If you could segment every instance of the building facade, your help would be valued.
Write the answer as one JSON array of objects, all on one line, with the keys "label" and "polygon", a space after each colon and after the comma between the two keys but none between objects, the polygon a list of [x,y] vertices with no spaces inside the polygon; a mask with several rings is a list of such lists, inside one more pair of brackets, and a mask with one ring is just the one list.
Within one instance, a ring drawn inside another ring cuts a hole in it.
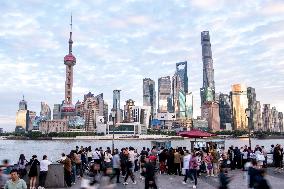
[{"label": "building facade", "polygon": [[41,102],[41,108],[40,115],[41,117],[45,117],[47,120],[51,120],[51,110],[47,103],[43,102]]},{"label": "building facade", "polygon": [[151,106],[151,121],[156,115],[156,96],[155,83],[156,82],[149,78],[144,78],[143,81],[143,106]]},{"label": "building facade", "polygon": [[67,132],[68,130],[68,122],[69,121],[61,119],[63,120],[49,120],[40,122],[39,127],[39,131],[45,134],[51,133],[53,132],[57,133],[62,132]]},{"label": "building facade", "polygon": [[246,115],[246,108],[248,108],[247,88],[245,84],[235,84],[233,85],[232,86],[231,96],[232,102],[232,107],[233,125],[233,129],[236,130],[248,130],[248,121]]},{"label": "building facade", "polygon": [[171,104],[169,101],[171,101],[171,81],[170,76],[165,76],[167,77],[162,77],[158,79],[158,112],[160,113],[164,113],[169,111]]},{"label": "building facade", "polygon": [[201,115],[202,119],[206,119],[208,122],[208,129],[211,131],[219,131],[220,129],[220,123],[219,108],[219,104],[216,102],[206,102],[201,106],[202,110]]},{"label": "building facade", "polygon": [[29,110],[26,108],[28,108],[27,104],[27,100],[26,102],[23,95],[23,99],[19,102],[19,108],[17,112],[16,113],[16,127],[15,131],[17,132],[18,131],[28,131],[29,129]]},{"label": "building facade", "polygon": [[128,100],[127,100],[125,105],[124,106],[124,122],[129,122],[127,123],[134,122],[133,113],[132,115],[132,110],[135,105],[135,101],[131,99],[130,99]]},{"label": "building facade", "polygon": [[229,128],[226,128],[227,124],[232,125],[232,115],[231,100],[230,95],[221,93],[219,95],[219,105],[220,123],[220,128],[221,130],[225,130]]},{"label": "building facade", "polygon": [[256,95],[255,88],[249,87],[247,89],[248,106],[248,107],[250,110],[250,118],[248,123],[252,130],[254,130],[258,127],[257,118],[257,112]]},{"label": "building facade", "polygon": [[54,104],[53,113],[53,120],[57,120],[61,119],[61,104]]},{"label": "building facade", "polygon": [[203,86],[200,90],[201,102],[201,106],[207,101],[215,101],[215,89],[214,74],[213,63],[211,47],[209,31],[205,31],[201,32],[201,39],[202,51],[203,71]]},{"label": "building facade", "polygon": [[261,131],[262,129],[262,117],[261,106],[260,101],[256,101],[256,106],[255,110],[256,118],[254,125],[254,130],[257,131]]},{"label": "building facade", "polygon": [[278,122],[279,126],[278,126],[280,130],[280,132],[283,132],[283,114],[284,113],[280,112],[278,114]]},{"label": "building facade", "polygon": [[121,90],[114,90],[113,93],[113,109],[117,111],[116,112],[115,123],[118,123],[122,122],[121,116],[122,118],[123,116],[123,114],[121,114],[122,110],[121,112],[120,99],[120,94]]},{"label": "building facade", "polygon": [[270,131],[272,128],[272,122],[271,113],[270,104],[263,104],[262,119],[262,127],[263,131]]}]

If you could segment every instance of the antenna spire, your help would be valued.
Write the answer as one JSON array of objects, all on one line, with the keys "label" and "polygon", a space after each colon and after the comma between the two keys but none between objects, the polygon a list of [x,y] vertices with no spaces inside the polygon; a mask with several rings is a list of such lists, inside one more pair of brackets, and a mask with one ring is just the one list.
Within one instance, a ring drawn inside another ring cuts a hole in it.
[{"label": "antenna spire", "polygon": [[71,13],[71,17],[70,28],[70,32],[69,45],[69,54],[72,54],[72,43],[73,45],[72,36],[72,11]]}]

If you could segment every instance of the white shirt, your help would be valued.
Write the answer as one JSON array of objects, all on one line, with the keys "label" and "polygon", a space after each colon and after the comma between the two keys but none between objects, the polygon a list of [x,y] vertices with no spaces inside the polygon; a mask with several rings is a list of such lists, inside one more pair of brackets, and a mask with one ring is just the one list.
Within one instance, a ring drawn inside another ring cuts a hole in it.
[{"label": "white shirt", "polygon": [[185,169],[189,169],[189,163],[192,155],[190,154],[186,154],[188,155],[184,156],[183,161],[183,168]]},{"label": "white shirt", "polygon": [[101,153],[98,151],[94,151],[93,154],[93,159],[95,159],[96,160],[101,158]]},{"label": "white shirt", "polygon": [[48,171],[48,166],[53,162],[48,161],[50,160],[44,159],[46,160],[41,160],[40,163],[40,171]]},{"label": "white shirt", "polygon": [[135,156],[134,151],[130,150],[129,153],[129,159],[133,164],[135,160]]},{"label": "white shirt", "polygon": [[110,162],[111,162],[112,155],[106,152],[105,151],[104,157],[104,161],[109,163]]}]

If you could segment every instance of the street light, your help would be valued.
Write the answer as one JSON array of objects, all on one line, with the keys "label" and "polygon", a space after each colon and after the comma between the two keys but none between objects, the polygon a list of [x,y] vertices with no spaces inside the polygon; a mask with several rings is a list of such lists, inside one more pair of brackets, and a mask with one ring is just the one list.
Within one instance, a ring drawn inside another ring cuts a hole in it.
[{"label": "street light", "polygon": [[113,123],[112,134],[113,134],[112,139],[112,151],[114,154],[114,135],[115,121],[116,113],[116,109],[112,108],[111,111],[112,119]]},{"label": "street light", "polygon": [[248,108],[246,108],[245,112],[246,114],[247,119],[248,117],[248,123],[249,137],[249,146],[251,149],[251,131],[250,122],[250,118],[251,110]]}]

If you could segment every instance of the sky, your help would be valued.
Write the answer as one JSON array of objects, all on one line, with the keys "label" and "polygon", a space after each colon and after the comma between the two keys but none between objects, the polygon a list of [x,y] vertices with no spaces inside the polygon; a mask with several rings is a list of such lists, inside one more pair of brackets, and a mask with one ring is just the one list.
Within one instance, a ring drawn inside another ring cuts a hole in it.
[{"label": "sky", "polygon": [[0,97],[1,101],[0,110],[0,127],[7,131],[12,131],[15,127],[15,120],[18,104],[24,94],[28,104],[28,109],[35,111],[39,114],[41,101],[48,103],[52,110],[54,103],[60,103],[64,98],[65,66],[62,59],[68,52],[68,42],[70,26],[70,14],[73,13],[73,53],[77,59],[77,63],[74,67],[74,77],[73,102],[83,99],[83,95],[90,91],[95,94],[104,93],[104,98],[108,104],[112,106],[112,90],[121,89],[121,106],[129,98],[133,99],[137,105],[142,105],[142,78],[153,78],[156,82],[156,91],[158,78],[168,75],[172,77],[175,71],[175,63],[182,61],[188,61],[189,90],[193,92],[194,98],[194,117],[200,114],[200,89],[202,85],[202,59],[200,39],[200,31],[209,31],[211,39],[215,77],[216,92],[230,93],[232,84],[241,83],[256,88],[257,98],[263,104],[269,104],[284,112],[284,1],[264,0],[259,1],[253,0],[242,1],[236,0],[140,0],[97,0],[93,1],[65,0],[51,0],[47,1],[35,0],[0,0]]}]

